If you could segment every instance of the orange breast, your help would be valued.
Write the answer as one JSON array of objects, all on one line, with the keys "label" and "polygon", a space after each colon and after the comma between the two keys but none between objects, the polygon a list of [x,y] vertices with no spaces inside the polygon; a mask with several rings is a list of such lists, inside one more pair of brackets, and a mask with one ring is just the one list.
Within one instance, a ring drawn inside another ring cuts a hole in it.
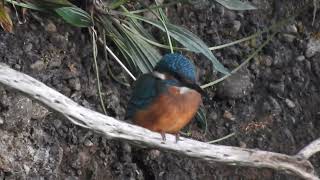
[{"label": "orange breast", "polygon": [[181,94],[178,87],[170,87],[167,93],[165,93],[156,98],[148,108],[144,110],[139,111],[134,115],[133,119],[135,123],[150,130],[158,132],[163,132],[170,133],[174,134],[179,132],[182,128],[188,124],[195,114],[201,102],[201,95],[197,91],[193,90],[189,90]]}]

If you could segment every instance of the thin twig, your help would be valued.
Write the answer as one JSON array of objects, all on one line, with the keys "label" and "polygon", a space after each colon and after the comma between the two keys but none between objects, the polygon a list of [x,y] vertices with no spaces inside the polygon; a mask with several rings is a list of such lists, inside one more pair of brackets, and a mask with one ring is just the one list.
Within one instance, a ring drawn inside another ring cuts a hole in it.
[{"label": "thin twig", "polygon": [[133,80],[136,80],[135,76],[128,70],[130,69],[127,69],[127,68],[120,60],[112,51],[107,45],[105,47],[106,49],[117,62],[127,73]]},{"label": "thin twig", "polygon": [[[111,78],[112,78],[117,82],[127,87],[131,87],[129,86],[131,85],[125,82],[123,82],[114,75],[110,66],[110,63],[108,59],[108,55],[106,50],[107,49],[103,48],[104,50],[104,54],[105,58],[108,71],[109,75],[110,73]],[[102,38],[103,44],[103,46],[106,46],[106,37],[105,30],[103,30],[102,34],[103,38],[102,36],[103,40]]]},{"label": "thin twig", "polygon": [[206,143],[212,144],[222,141],[231,137],[235,136],[236,132],[235,134],[234,132],[230,134],[218,139],[211,141],[210,141]]}]

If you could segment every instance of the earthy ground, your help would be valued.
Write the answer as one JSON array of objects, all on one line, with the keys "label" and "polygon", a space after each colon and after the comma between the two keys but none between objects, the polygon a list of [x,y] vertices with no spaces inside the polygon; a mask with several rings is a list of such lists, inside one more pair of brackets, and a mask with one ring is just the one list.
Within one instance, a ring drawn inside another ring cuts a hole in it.
[{"label": "earthy ground", "polygon": [[[217,139],[233,132],[238,132],[236,136],[221,142],[219,144],[259,149],[289,154],[294,154],[310,142],[320,136],[320,82],[320,14],[317,12],[317,20],[312,27],[312,7],[289,25],[285,26],[272,42],[247,66],[240,72],[216,86],[207,89],[210,96],[204,103],[207,112],[208,130],[206,134],[192,122],[189,128],[193,138],[205,141]],[[0,179],[159,179],[295,179],[294,177],[277,173],[268,169],[240,168],[211,164],[170,153],[134,147],[122,142],[108,139],[85,129],[75,126],[59,115],[43,107],[36,102],[11,89],[0,86]],[[91,44],[87,34],[54,18],[33,12],[28,14],[28,22],[20,25],[15,20],[14,35],[0,31],[0,60],[15,69],[30,75],[71,98],[83,106],[100,111],[93,65]],[[282,18],[295,12],[301,6],[295,1],[286,0],[272,2],[265,0],[252,0],[259,10],[247,12],[239,12],[229,11],[219,5],[202,0],[191,6],[177,6],[169,8],[169,15],[172,22],[182,25],[197,34],[209,45],[220,45],[247,36],[266,27]],[[109,76],[106,66],[107,62],[103,58],[99,58],[99,67],[108,114],[118,119],[124,119],[125,109],[130,89],[112,80]],[[243,61],[254,45],[254,41],[216,51],[215,55],[231,70]],[[194,61],[198,68],[201,83],[205,83],[217,78],[217,74],[211,72],[210,64],[204,57],[188,54]],[[122,79],[125,75],[111,58],[109,61],[115,74]],[[320,175],[319,154],[312,157],[312,163]],[[262,43],[266,35],[256,40],[257,44]]]}]

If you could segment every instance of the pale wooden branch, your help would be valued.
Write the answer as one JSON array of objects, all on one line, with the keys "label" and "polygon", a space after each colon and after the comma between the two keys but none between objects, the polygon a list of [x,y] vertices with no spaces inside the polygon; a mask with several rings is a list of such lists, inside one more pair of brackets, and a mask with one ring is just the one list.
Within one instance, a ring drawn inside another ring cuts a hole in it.
[{"label": "pale wooden branch", "polygon": [[238,166],[245,166],[261,168],[269,168],[287,173],[294,174],[305,179],[319,179],[314,173],[314,169],[311,163],[303,157],[308,157],[307,153],[302,153],[306,156],[290,156],[272,152],[219,145],[213,145],[189,139],[183,138],[177,143],[175,143],[175,137],[171,135],[167,135],[167,140],[165,144],[161,144],[161,136],[157,133],[155,133],[143,128],[117,120],[111,117],[105,116],[99,113],[83,107],[79,105],[60,93],[48,87],[44,84],[29,76],[14,70],[4,64],[0,64],[0,83],[12,88],[18,90],[39,101],[68,118],[71,122],[77,125],[93,130],[102,134],[109,138],[115,138],[125,140],[133,144],[155,148],[166,151],[170,151],[179,154],[203,160],[212,163],[218,162],[229,165]]},{"label": "pale wooden branch", "polygon": [[320,152],[320,138],[319,138],[315,140],[301,150],[299,152],[297,155],[302,157],[306,159],[309,159],[310,157],[318,152]]}]

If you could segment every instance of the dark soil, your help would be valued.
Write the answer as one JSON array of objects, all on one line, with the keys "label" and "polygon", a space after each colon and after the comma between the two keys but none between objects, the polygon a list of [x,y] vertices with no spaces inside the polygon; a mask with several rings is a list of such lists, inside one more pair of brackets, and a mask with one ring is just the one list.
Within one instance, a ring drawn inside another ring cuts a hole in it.
[{"label": "dark soil", "polygon": [[[285,26],[272,42],[250,63],[238,73],[218,85],[207,89],[210,98],[204,100],[204,106],[207,112],[208,130],[206,134],[193,123],[187,129],[192,132],[192,138],[204,141],[217,139],[236,131],[236,136],[220,142],[220,144],[265,150],[293,155],[306,145],[320,136],[320,98],[319,94],[320,62],[320,30],[319,11],[315,23],[311,25],[313,8],[310,8],[289,25]],[[298,179],[267,169],[223,166],[219,164],[211,164],[179,155],[131,146],[121,141],[111,140],[72,124],[58,114],[46,109],[36,102],[9,88],[0,87],[0,179],[165,179]],[[92,46],[86,32],[69,26],[55,18],[29,11],[27,23],[19,25],[15,20],[14,35],[0,31],[0,60],[11,67],[34,77],[86,107],[102,112],[96,86],[96,79],[93,67]],[[230,11],[217,4],[204,0],[194,4],[168,8],[169,16],[172,22],[182,25],[201,37],[207,44],[214,45],[223,44],[250,35],[295,12],[304,3],[288,0],[279,1],[255,0],[251,1],[260,9],[255,11],[238,12]],[[101,56],[98,60],[104,97],[109,115],[119,119],[124,119],[126,105],[130,89],[112,80],[108,74],[106,66],[107,61]],[[242,62],[255,46],[253,42],[249,42],[216,51],[215,54],[228,68],[233,69]],[[203,57],[188,53],[198,68],[201,83],[206,83],[218,77],[216,73],[212,73],[211,64]],[[113,72],[121,79],[125,79],[126,75],[110,57],[109,62],[113,68]],[[320,175],[319,155],[315,155],[311,161]],[[258,45],[266,39],[266,35],[255,40]]]}]

